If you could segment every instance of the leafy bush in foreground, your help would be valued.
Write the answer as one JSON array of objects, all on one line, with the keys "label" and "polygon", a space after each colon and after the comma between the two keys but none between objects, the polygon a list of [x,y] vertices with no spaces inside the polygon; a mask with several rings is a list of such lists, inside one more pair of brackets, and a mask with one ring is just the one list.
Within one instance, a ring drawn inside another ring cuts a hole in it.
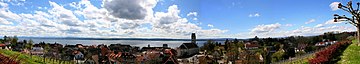
[{"label": "leafy bush in foreground", "polygon": [[337,53],[343,51],[347,46],[351,44],[351,42],[347,42],[347,41],[345,42],[338,42],[334,44],[329,46],[325,49],[316,53],[314,58],[309,60],[309,63],[312,64],[326,64],[331,63],[332,59],[337,57],[337,56],[341,54],[342,53]]}]

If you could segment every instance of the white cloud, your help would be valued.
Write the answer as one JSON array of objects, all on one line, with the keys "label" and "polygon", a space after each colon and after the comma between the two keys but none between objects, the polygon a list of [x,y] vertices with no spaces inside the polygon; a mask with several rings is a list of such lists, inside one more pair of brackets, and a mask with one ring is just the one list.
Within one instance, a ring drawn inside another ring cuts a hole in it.
[{"label": "white cloud", "polygon": [[54,2],[49,1],[50,4],[53,8],[48,11],[49,13],[55,17],[54,21],[55,20],[63,24],[70,26],[79,26],[83,24],[74,14],[72,11],[67,9],[62,6],[61,6]]},{"label": "white cloud", "polygon": [[[211,29],[204,29],[200,27],[201,23],[197,21],[193,23],[188,20],[197,20],[196,16],[198,16],[197,12],[190,12],[185,16],[194,16],[193,18],[187,18],[181,17],[180,11],[177,5],[173,5],[169,7],[166,12],[160,12],[152,10],[155,6],[159,0],[144,0],[130,1],[133,3],[127,3],[123,5],[133,5],[136,7],[142,7],[140,8],[124,8],[114,7],[114,3],[115,4],[120,2],[114,1],[104,1],[102,7],[96,7],[88,1],[82,0],[69,5],[75,8],[75,10],[71,9],[64,8],[65,5],[61,5],[54,2],[49,2],[51,7],[46,11],[36,11],[32,14],[20,13],[21,14],[14,13],[10,10],[7,3],[0,2],[0,21],[0,34],[10,35],[27,36],[61,36],[65,37],[69,36],[86,37],[159,37],[184,38],[188,38],[189,34],[193,33],[197,33],[198,36],[202,38],[211,37],[239,37],[244,38],[257,36],[262,37],[279,37],[297,35],[316,35],[321,34],[328,31],[351,31],[355,30],[354,27],[344,26],[334,26],[337,25],[330,20],[323,24],[319,24],[313,27],[301,27],[297,29],[291,30],[282,30],[282,28],[286,28],[294,24],[287,24],[283,25],[279,23],[269,24],[266,25],[264,24],[256,26],[248,32],[239,35],[227,34],[223,34],[229,30],[223,29],[216,29],[212,24],[208,24],[207,27],[211,27]],[[140,13],[130,13],[124,15],[133,15],[138,17],[130,17],[122,15],[123,11],[120,10],[131,10],[129,9],[140,10]],[[258,17],[261,15],[259,13],[249,14],[249,17]],[[47,9],[47,7],[42,7],[42,9]],[[83,17],[80,21],[79,17]],[[113,13],[120,13],[118,14],[111,14]],[[335,24],[332,26],[330,25]]]},{"label": "white cloud", "polygon": [[258,13],[254,13],[256,14],[249,14],[249,17],[259,17],[261,15]]},{"label": "white cloud", "polygon": [[[312,27],[308,27],[304,26],[298,27],[297,29],[289,30],[287,29],[288,27],[281,27],[281,24],[277,23],[273,24],[269,24],[265,25],[264,24],[256,26],[256,27],[252,29],[250,33],[245,33],[247,32],[240,33],[237,35],[235,36],[240,36],[246,38],[251,38],[255,36],[262,37],[262,38],[271,37],[280,37],[297,36],[309,36],[318,35],[322,34],[326,32],[345,32],[356,31],[355,27],[351,26],[340,26],[333,22],[333,19],[332,19],[322,23],[318,24]],[[284,25],[286,26],[288,24]]]},{"label": "white cloud", "polygon": [[[340,32],[345,32],[356,31],[356,29],[354,27],[350,26],[340,26],[334,25],[330,26],[326,26],[316,25],[318,26],[310,27],[305,27],[303,26],[293,30],[282,30],[278,28],[274,29],[268,29],[268,31],[263,32],[259,31],[261,32],[253,32],[249,34],[247,33],[240,33],[236,36],[242,36],[244,38],[253,38],[255,36],[262,37],[260,38],[275,37],[280,37],[297,36],[309,36],[318,35],[322,34],[326,32],[333,32],[331,31]],[[275,24],[271,24],[274,26],[275,26]],[[272,25],[270,24],[266,26]],[[286,28],[285,26],[284,28]]]},{"label": "white cloud", "polygon": [[285,26],[289,27],[293,26],[293,24],[285,24]]},{"label": "white cloud", "polygon": [[310,23],[315,22],[315,19],[310,19],[309,21],[305,22],[305,24],[309,24]]},{"label": "white cloud", "polygon": [[325,24],[338,24],[343,22],[344,21],[340,22],[334,22],[334,19],[332,19],[327,21],[326,20]]},{"label": "white cloud", "polygon": [[3,18],[0,18],[0,24],[4,24],[7,25],[12,24],[14,23],[10,22]]},{"label": "white cloud", "polygon": [[[188,22],[188,20],[179,16],[180,11],[177,7],[177,5],[173,5],[168,8],[167,12],[156,12],[154,16],[155,16],[155,20],[152,24],[153,28],[152,29],[153,31],[157,31],[157,33],[160,33],[165,35],[178,35],[180,37],[185,37],[191,33],[199,33],[199,36],[202,33],[206,33],[210,32],[217,33],[222,33],[227,32],[227,30],[213,29],[208,30],[204,30],[200,27],[195,24]],[[207,36],[205,35],[203,34],[203,36]]]},{"label": "white cloud", "polygon": [[38,9],[44,9],[42,7],[38,7]]},{"label": "white cloud", "polygon": [[208,24],[207,26],[213,28],[211,27],[215,27],[211,24]]},{"label": "white cloud", "polygon": [[318,24],[314,27],[318,28],[319,27],[323,27],[325,25],[321,24]]},{"label": "white cloud", "polygon": [[197,21],[199,19],[197,18],[193,18],[194,21]]},{"label": "white cloud", "polygon": [[338,10],[338,8],[339,10],[338,5],[340,2],[333,2],[329,5],[333,11],[336,10]]},{"label": "white cloud", "polygon": [[277,23],[273,24],[264,25],[264,24],[256,26],[256,27],[252,29],[250,33],[256,33],[254,34],[259,33],[266,33],[271,32],[275,30],[280,28],[281,26],[281,24]]},{"label": "white cloud", "polygon": [[[0,34],[10,35],[27,36],[47,36],[66,37],[70,36],[83,37],[159,37],[184,38],[188,38],[188,35],[192,33],[197,33],[201,37],[219,37],[223,34],[229,30],[218,29],[214,28],[208,29],[204,29],[196,24],[201,22],[194,23],[188,22],[189,19],[181,17],[180,11],[177,5],[170,6],[166,12],[155,12],[152,10],[155,6],[157,4],[157,0],[141,0],[141,2],[133,3],[128,4],[133,4],[141,7],[147,11],[143,13],[138,17],[121,17],[111,14],[114,13],[123,13],[122,11],[114,12],[116,10],[133,9],[131,8],[122,8],[112,7],[112,4],[116,3],[116,1],[104,1],[102,7],[98,8],[91,4],[90,1],[83,0],[81,1],[72,3],[68,3],[68,5],[61,5],[55,2],[49,2],[50,8],[45,7],[41,7],[44,11],[32,11],[35,13],[23,13],[17,14],[8,9],[7,3],[1,4],[2,8],[0,10],[0,21],[1,19],[0,26]],[[196,12],[192,12],[189,16],[198,16]],[[72,9],[64,7],[69,5],[76,9]],[[195,17],[189,20],[199,20]],[[144,18],[140,20],[140,16]],[[113,12],[109,12],[112,10]],[[145,16],[141,15],[145,14]]]},{"label": "white cloud", "polygon": [[197,12],[190,12],[186,15],[189,16],[197,16],[198,15]]}]

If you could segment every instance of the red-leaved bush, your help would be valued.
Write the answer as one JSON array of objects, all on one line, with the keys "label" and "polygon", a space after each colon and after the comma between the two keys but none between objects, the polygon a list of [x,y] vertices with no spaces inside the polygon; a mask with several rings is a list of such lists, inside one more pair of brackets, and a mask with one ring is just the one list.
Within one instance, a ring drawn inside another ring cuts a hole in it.
[{"label": "red-leaved bush", "polygon": [[21,64],[19,62],[14,59],[8,57],[1,54],[0,55],[0,64]]},{"label": "red-leaved bush", "polygon": [[347,42],[343,41],[345,42],[338,42],[334,44],[327,47],[327,48],[316,53],[314,58],[310,59],[309,58],[309,63],[312,64],[325,64],[329,62],[332,58],[333,57],[335,56],[333,56],[336,52],[337,51],[338,51],[341,46],[347,47],[347,45],[348,45],[352,42]]}]

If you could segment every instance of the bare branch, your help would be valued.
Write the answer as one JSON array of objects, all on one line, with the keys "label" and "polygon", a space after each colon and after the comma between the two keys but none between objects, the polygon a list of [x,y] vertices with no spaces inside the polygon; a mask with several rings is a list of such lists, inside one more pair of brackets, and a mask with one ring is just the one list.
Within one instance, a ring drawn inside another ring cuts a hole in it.
[{"label": "bare branch", "polygon": [[357,8],[356,13],[360,13],[357,11],[359,11],[359,7],[360,3],[358,1],[357,4]]},{"label": "bare branch", "polygon": [[339,8],[347,12],[351,12],[348,10],[343,8]]},{"label": "bare branch", "polygon": [[347,22],[354,26],[356,26],[358,25],[351,22]]},{"label": "bare branch", "polygon": [[347,5],[349,10],[349,11],[353,13],[354,11],[354,10],[352,6],[352,1],[349,1]]}]

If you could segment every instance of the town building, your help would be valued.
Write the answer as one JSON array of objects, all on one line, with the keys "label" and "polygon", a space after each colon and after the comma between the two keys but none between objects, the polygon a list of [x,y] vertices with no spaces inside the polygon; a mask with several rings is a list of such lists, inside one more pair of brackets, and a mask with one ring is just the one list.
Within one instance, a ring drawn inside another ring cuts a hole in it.
[{"label": "town building", "polygon": [[248,50],[253,49],[258,49],[259,47],[259,46],[256,41],[254,42],[249,42],[245,43],[245,49],[250,49]]},{"label": "town building", "polygon": [[141,51],[143,52],[146,51],[150,51],[154,50],[158,51],[162,51],[166,49],[171,49],[170,46],[169,48],[167,44],[163,44],[163,46],[161,47],[151,47],[149,44],[148,47],[142,47]]},{"label": "town building", "polygon": [[199,53],[199,46],[198,48],[197,44],[193,43],[184,43],[182,44],[181,44],[177,50],[177,56],[181,58],[191,57],[192,56],[198,53]]},{"label": "town building", "polygon": [[36,55],[43,56],[44,54],[44,49],[43,48],[39,46],[34,46],[36,47],[32,47],[32,49],[30,51],[31,55]]}]

